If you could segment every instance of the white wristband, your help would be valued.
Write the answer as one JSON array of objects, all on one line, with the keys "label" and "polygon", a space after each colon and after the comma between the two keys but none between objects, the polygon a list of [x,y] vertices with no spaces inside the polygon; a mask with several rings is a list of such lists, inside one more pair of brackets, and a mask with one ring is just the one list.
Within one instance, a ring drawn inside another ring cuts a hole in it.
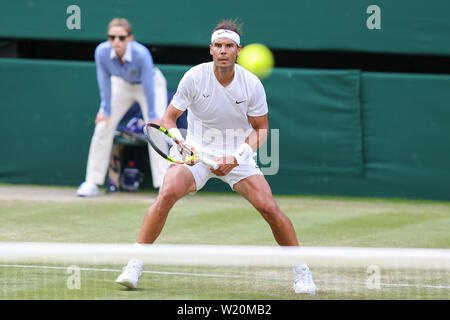
[{"label": "white wristband", "polygon": [[244,164],[248,164],[248,160],[252,157],[254,152],[250,145],[246,143],[243,143],[232,155],[235,157],[239,165]]},{"label": "white wristband", "polygon": [[181,133],[178,128],[175,127],[168,130],[168,132],[172,134],[175,138],[181,141],[184,141],[183,137]]}]

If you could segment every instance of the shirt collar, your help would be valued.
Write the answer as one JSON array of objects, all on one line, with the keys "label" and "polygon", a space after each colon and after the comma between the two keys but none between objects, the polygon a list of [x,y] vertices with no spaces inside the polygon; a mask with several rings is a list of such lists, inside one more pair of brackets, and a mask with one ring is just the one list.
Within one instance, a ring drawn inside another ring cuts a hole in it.
[{"label": "shirt collar", "polygon": [[[124,61],[132,62],[131,46],[131,42],[128,42],[127,45],[125,53],[122,59]],[[111,47],[110,55],[110,59],[113,59],[118,56],[117,55],[114,49],[112,48]]]}]

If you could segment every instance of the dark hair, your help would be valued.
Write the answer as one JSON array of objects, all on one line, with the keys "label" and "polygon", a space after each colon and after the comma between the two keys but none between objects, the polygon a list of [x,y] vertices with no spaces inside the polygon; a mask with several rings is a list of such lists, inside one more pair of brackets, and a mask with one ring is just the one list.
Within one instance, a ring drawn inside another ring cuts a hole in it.
[{"label": "dark hair", "polygon": [[241,31],[243,23],[240,22],[238,17],[234,19],[225,19],[221,20],[213,30],[213,32],[220,29],[230,30],[236,32],[240,37],[241,35]]}]

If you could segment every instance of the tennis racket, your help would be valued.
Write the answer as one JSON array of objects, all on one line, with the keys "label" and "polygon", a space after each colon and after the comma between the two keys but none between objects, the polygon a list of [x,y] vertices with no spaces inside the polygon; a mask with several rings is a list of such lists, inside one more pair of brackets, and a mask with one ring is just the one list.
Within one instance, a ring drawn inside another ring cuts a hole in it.
[{"label": "tennis racket", "polygon": [[[194,158],[194,154],[190,147],[183,142],[178,139],[174,136],[165,128],[159,125],[152,123],[148,123],[144,126],[143,130],[146,138],[154,150],[161,156],[170,162],[178,164],[183,164],[191,162]],[[175,144],[179,152],[184,160],[178,160],[173,158],[168,155],[170,146]],[[212,160],[207,158],[201,158],[200,161],[205,164],[216,169],[218,168],[218,164]]]}]

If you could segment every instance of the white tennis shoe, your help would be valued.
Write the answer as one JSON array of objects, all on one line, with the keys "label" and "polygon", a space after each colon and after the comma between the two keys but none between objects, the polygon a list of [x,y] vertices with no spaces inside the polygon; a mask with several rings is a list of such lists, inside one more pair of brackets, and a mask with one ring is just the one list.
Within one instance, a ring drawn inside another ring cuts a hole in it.
[{"label": "white tennis shoe", "polygon": [[115,282],[131,289],[135,289],[137,286],[138,281],[142,274],[143,266],[143,261],[136,259],[131,259],[128,263],[123,269],[123,271],[116,280]]},{"label": "white tennis shoe", "polygon": [[81,197],[89,197],[96,196],[99,194],[99,190],[97,185],[95,183],[88,181],[86,181],[82,183],[78,189],[76,194]]},{"label": "white tennis shoe", "polygon": [[302,264],[304,265],[296,266],[294,268],[294,289],[295,293],[307,293],[313,295],[316,293],[316,286],[313,281],[311,272],[306,264]]}]

